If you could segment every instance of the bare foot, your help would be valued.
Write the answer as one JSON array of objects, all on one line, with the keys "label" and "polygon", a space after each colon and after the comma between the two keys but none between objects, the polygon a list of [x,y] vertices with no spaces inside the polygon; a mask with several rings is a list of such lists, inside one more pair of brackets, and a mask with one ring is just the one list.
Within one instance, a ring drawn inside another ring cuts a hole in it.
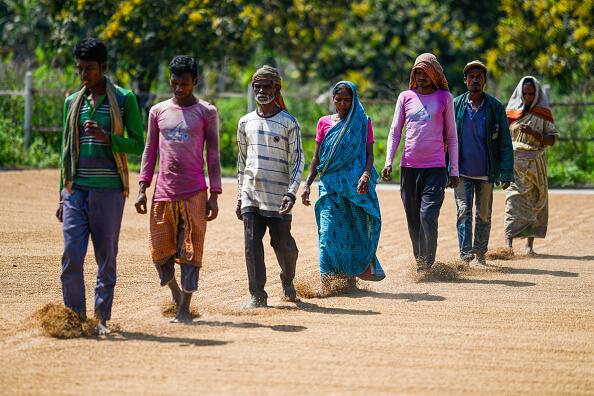
[{"label": "bare foot", "polygon": [[294,302],[298,301],[296,291],[292,282],[288,285],[283,285],[283,292],[284,296],[283,296],[282,300],[286,302]]},{"label": "bare foot", "polygon": [[246,309],[263,308],[267,307],[267,299],[263,297],[261,297],[251,296],[250,299],[242,303],[240,306],[242,309]]},{"label": "bare foot", "polygon": [[185,310],[180,310],[173,319],[170,320],[170,323],[188,323],[192,322],[193,319],[189,311]]},{"label": "bare foot", "polygon": [[105,322],[101,322],[96,326],[95,331],[95,333],[98,335],[106,335],[111,333],[110,329],[107,326]]},{"label": "bare foot", "polygon": [[532,257],[536,255],[533,248],[534,241],[534,237],[528,237],[526,243],[525,251],[526,255]]},{"label": "bare foot", "polygon": [[193,318],[190,312],[190,305],[192,294],[184,291],[181,295],[180,301],[178,305],[178,309],[176,315],[170,322],[173,323],[187,323],[192,322]]}]

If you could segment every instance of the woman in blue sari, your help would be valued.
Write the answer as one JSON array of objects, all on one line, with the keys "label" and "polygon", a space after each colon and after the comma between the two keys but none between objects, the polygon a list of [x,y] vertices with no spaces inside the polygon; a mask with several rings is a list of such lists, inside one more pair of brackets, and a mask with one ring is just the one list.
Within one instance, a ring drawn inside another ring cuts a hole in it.
[{"label": "woman in blue sari", "polygon": [[380,207],[375,190],[375,183],[379,176],[373,166],[373,132],[371,122],[359,101],[355,85],[348,81],[341,81],[334,86],[332,93],[337,113],[319,119],[316,137],[316,150],[310,166],[310,172],[301,198],[304,205],[309,206],[310,187],[316,176],[320,173],[319,197],[315,205],[315,212],[318,229],[319,255],[320,273],[323,281],[329,277],[345,277],[353,279],[357,277],[364,280],[378,281],[383,279],[385,275],[376,256],[381,227]]}]

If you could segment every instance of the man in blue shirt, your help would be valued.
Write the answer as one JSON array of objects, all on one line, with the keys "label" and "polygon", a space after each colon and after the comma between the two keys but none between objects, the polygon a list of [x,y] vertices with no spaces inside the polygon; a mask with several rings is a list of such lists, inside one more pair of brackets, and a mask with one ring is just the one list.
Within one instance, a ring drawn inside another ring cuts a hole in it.
[{"label": "man in blue shirt", "polygon": [[[462,260],[469,263],[476,257],[476,265],[480,267],[486,264],[485,258],[490,234],[494,183],[502,183],[502,189],[508,188],[513,178],[513,149],[504,106],[495,98],[485,93],[484,89],[488,69],[481,61],[471,61],[464,67],[464,81],[469,91],[454,99],[458,140],[460,183],[455,189],[455,196],[457,208],[457,225],[460,255]],[[475,202],[475,228],[473,241],[472,218],[473,198]]]}]

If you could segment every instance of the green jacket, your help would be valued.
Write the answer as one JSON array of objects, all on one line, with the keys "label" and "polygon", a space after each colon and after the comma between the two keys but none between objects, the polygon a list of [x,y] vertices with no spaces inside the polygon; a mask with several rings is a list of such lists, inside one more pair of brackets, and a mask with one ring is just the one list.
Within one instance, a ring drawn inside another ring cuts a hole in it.
[{"label": "green jacket", "polygon": [[[513,147],[509,130],[509,126],[505,110],[501,102],[489,94],[485,93],[486,108],[485,117],[485,125],[487,140],[486,142],[488,154],[488,162],[487,166],[489,179],[490,183],[499,182],[512,182],[514,179],[514,170]],[[468,91],[454,99],[454,103],[458,141],[458,148],[459,158],[462,154],[463,148],[461,144],[462,138],[465,111],[468,94]]]}]

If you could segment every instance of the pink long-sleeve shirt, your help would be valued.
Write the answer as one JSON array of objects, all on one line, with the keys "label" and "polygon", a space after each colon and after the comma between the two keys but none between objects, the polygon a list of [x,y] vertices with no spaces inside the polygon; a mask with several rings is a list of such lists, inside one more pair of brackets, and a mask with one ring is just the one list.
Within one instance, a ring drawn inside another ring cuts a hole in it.
[{"label": "pink long-sleeve shirt", "polygon": [[393,159],[400,143],[403,127],[406,128],[403,153],[400,164],[402,167],[423,168],[446,167],[445,156],[444,133],[447,141],[449,162],[449,175],[458,177],[458,146],[454,112],[453,99],[449,91],[441,90],[425,95],[408,90],[401,93],[398,98],[388,138],[387,156],[385,166],[392,165]]},{"label": "pink long-sleeve shirt", "polygon": [[207,189],[204,171],[204,147],[206,146],[206,158],[211,193],[222,193],[221,182],[220,157],[219,146],[219,119],[216,107],[202,100],[191,106],[181,108],[170,99],[152,106],[149,114],[147,138],[141,165],[140,181],[150,185],[153,177],[158,153],[159,157],[159,168],[153,201],[176,201],[185,199],[199,192]]}]

